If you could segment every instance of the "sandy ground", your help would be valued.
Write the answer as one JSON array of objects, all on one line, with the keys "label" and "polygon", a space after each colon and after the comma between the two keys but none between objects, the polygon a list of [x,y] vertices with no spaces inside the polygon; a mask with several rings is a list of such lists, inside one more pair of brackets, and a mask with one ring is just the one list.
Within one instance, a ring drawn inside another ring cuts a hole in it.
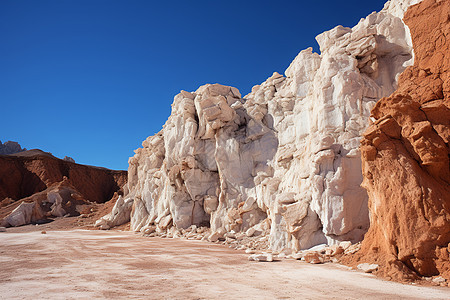
[{"label": "sandy ground", "polygon": [[116,231],[73,230],[67,231],[49,231],[42,235],[40,231],[28,232],[0,232],[0,299],[90,299],[94,298],[161,299],[373,299],[450,299],[450,288],[412,286],[380,280],[371,275],[349,270],[345,267],[335,264],[313,265],[293,260],[285,260],[271,263],[249,262],[245,253],[207,242],[176,239],[147,238],[130,232]]}]

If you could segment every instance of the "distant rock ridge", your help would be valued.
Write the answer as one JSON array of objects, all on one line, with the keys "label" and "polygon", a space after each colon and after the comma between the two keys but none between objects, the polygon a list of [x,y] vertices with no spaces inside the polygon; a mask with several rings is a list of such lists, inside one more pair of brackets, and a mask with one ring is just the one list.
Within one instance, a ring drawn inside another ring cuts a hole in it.
[{"label": "distant rock ridge", "polygon": [[[70,184],[68,178],[64,177],[62,181],[57,183],[52,184],[44,191],[35,193],[29,197],[22,199],[16,203],[12,202],[9,206],[13,207],[0,209],[0,226],[9,227],[13,227],[20,226],[32,223],[44,223],[52,220],[52,218],[68,216],[78,216],[83,213],[89,213],[89,207],[91,203]],[[2,219],[2,215],[7,215]]]},{"label": "distant rock ridge", "polygon": [[65,176],[68,182],[86,199],[93,202],[102,203],[107,201],[118,191],[125,185],[127,177],[127,171],[116,171],[98,167],[77,164],[59,159],[47,152],[42,151],[38,149],[33,149],[9,155],[0,155],[0,201],[6,198],[9,198],[16,201],[42,191],[55,183],[62,182]]},{"label": "distant rock ridge", "polygon": [[[128,180],[123,199],[116,202],[130,213],[132,231],[144,231],[155,224],[161,232],[171,227],[186,228],[192,225],[210,225],[213,237],[229,232],[258,232],[269,237],[270,248],[300,250],[324,243],[333,244],[347,240],[354,242],[361,240],[369,226],[368,194],[360,185],[363,180],[359,147],[362,134],[369,124],[370,111],[380,98],[387,96],[396,90],[398,77],[413,61],[412,43],[408,27],[402,21],[403,14],[410,5],[421,2],[417,0],[388,1],[382,11],[371,14],[352,28],[339,26],[316,37],[322,54],[313,53],[311,48],[301,51],[285,72],[285,76],[275,73],[263,83],[254,87],[251,93],[243,98],[236,88],[215,84],[204,85],[194,92],[183,91],[174,98],[171,115],[159,133],[146,139],[129,161]],[[116,224],[113,215],[108,215],[108,222]],[[126,220],[118,207],[115,214]]]},{"label": "distant rock ridge", "polygon": [[0,155],[0,226],[19,226],[34,223],[47,222],[59,217],[68,216],[76,216],[83,214],[90,213],[89,208],[96,207],[96,203],[104,203],[111,199],[116,200],[127,180],[127,171],[116,171],[98,167],[77,164],[73,161],[69,161],[56,158],[50,153],[37,149],[33,149],[6,155]]},{"label": "distant rock ridge", "polygon": [[0,155],[7,155],[16,153],[24,151],[28,150],[25,148],[21,148],[20,144],[16,142],[10,141],[3,143],[0,140]]}]

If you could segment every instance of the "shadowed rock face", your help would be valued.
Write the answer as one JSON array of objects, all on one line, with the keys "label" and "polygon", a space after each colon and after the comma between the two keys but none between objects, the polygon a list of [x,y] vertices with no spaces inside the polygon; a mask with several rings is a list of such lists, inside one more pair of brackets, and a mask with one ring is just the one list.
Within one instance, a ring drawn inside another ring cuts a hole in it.
[{"label": "shadowed rock face", "polygon": [[369,226],[366,191],[361,187],[362,177],[359,143],[367,124],[371,109],[380,98],[390,95],[396,89],[398,76],[412,61],[412,47],[409,31],[401,19],[408,5],[419,2],[414,0],[389,1],[381,12],[373,13],[352,28],[339,26],[318,36],[321,54],[313,53],[311,48],[300,52],[286,71],[285,76],[275,73],[263,83],[254,87],[249,95],[242,97],[237,89],[217,84],[203,86],[194,92],[183,91],[174,98],[171,115],[160,132],[144,141],[143,145],[129,161],[129,178],[124,203],[134,202],[131,212],[131,228],[143,232],[147,227],[157,225],[162,231],[171,226],[182,228],[209,223],[214,236],[233,231],[256,231],[268,235],[272,249],[290,248],[297,250],[323,243],[331,244],[343,240],[360,241]]},{"label": "shadowed rock face", "polygon": [[72,216],[77,216],[83,213],[90,213],[89,209],[92,204],[90,201],[85,200],[83,196],[69,183],[67,177],[64,177],[63,181],[51,185],[43,191],[34,194],[10,205],[0,210],[0,226],[11,227],[21,226],[32,223],[42,223],[52,221],[55,217]]},{"label": "shadowed rock face", "polygon": [[113,195],[117,191],[126,183],[127,175],[127,171],[115,171],[97,167],[82,165],[62,160],[52,156],[51,154],[35,149],[11,155],[0,155],[0,201],[6,198],[10,198],[16,200],[30,196],[35,193],[43,191],[52,184],[62,181],[64,176],[68,177],[68,182],[86,199],[90,201],[100,203],[108,201]]},{"label": "shadowed rock face", "polygon": [[6,141],[8,142],[2,143],[0,140],[0,155],[7,155],[16,153],[24,151],[26,151],[26,149],[24,148],[22,149],[19,143],[11,141]]},{"label": "shadowed rock face", "polygon": [[450,248],[450,171],[449,167],[450,111],[450,1],[426,0],[409,8],[404,18],[405,23],[409,26],[414,46],[415,59],[414,66],[407,68],[400,78],[398,89],[390,97],[381,99],[372,110],[372,116],[375,121],[365,132],[361,147],[364,179],[363,185],[368,191],[371,216],[371,226],[363,242],[360,256],[366,260],[378,261],[385,266],[384,275],[400,279],[404,277],[413,278],[417,275],[431,276],[440,274],[450,280],[449,252]]}]

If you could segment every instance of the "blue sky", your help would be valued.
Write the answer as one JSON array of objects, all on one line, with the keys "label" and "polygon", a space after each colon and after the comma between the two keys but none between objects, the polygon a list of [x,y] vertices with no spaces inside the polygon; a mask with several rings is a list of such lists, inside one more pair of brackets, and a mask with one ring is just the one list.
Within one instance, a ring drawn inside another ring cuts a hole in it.
[{"label": "blue sky", "polygon": [[0,5],[0,65],[1,141],[14,140],[29,149],[38,148],[52,153],[58,157],[71,156],[79,163],[106,167],[113,169],[128,169],[128,159],[147,137],[159,131],[169,115],[173,98],[181,90],[193,91],[205,83],[219,83],[237,87],[245,96],[253,85],[261,83],[275,71],[283,73],[299,51],[311,46],[318,52],[315,36],[340,24],[351,27],[371,12],[381,10],[385,1],[212,1],[70,0],[1,0]]}]

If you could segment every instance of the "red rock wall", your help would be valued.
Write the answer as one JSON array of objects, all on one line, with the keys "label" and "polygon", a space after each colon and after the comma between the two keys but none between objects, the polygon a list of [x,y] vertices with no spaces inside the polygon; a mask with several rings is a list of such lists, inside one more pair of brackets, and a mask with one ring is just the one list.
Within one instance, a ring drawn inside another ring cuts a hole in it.
[{"label": "red rock wall", "polygon": [[417,275],[426,276],[441,275],[450,280],[450,265],[449,261],[450,241],[450,170],[449,166],[450,106],[450,1],[426,0],[409,8],[404,18],[411,31],[415,55],[415,63],[400,76],[398,89],[389,97],[381,99],[372,110],[372,116],[376,121],[366,130],[361,147],[363,164],[364,186],[368,190],[371,225],[362,244],[362,249],[359,254],[359,260],[379,263],[382,275],[396,279],[414,279]]},{"label": "red rock wall", "polygon": [[75,187],[78,192],[84,196],[86,200],[101,203],[110,200],[114,193],[120,189],[126,183],[127,177],[127,171],[116,171],[73,163],[58,159],[49,155],[37,155],[35,156],[0,156],[0,201],[7,197],[17,200],[31,195],[44,190],[52,184],[62,181],[65,175],[69,180],[69,183]]}]

